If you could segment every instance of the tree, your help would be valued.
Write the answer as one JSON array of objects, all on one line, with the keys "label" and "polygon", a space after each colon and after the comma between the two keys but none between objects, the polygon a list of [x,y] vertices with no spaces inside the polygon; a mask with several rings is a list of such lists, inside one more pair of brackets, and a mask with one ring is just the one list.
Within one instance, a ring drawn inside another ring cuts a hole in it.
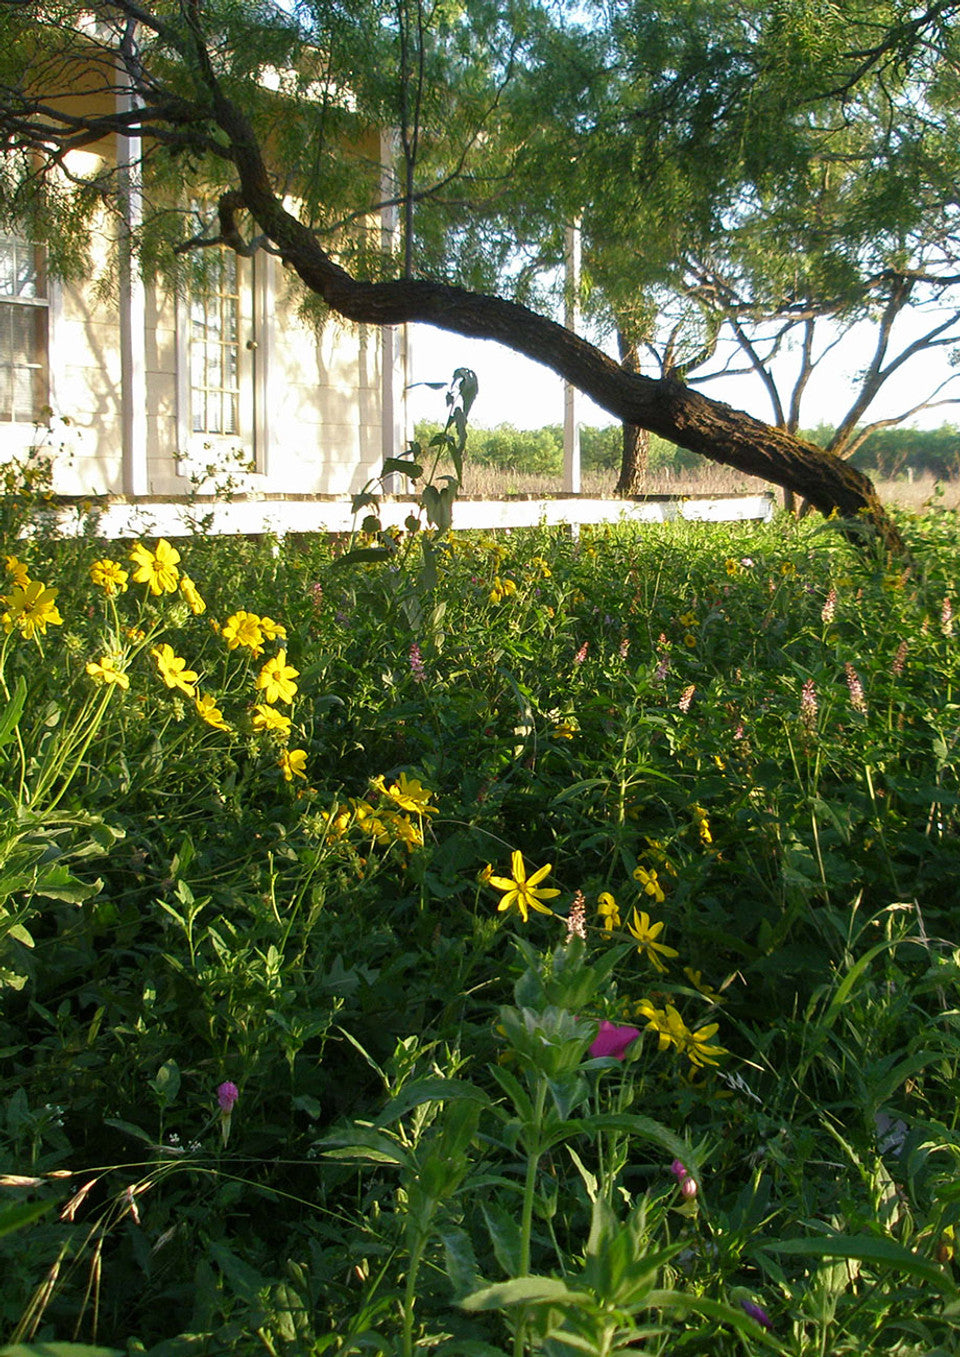
[{"label": "tree", "polygon": [[[221,243],[241,250],[274,249],[316,297],[347,319],[388,326],[419,320],[469,337],[494,338],[552,368],[621,419],[719,462],[785,486],[826,513],[867,518],[891,548],[900,542],[867,477],[827,451],[692,390],[672,371],[652,378],[628,371],[593,345],[511,298],[416,274],[419,260],[410,246],[399,277],[382,277],[383,258],[337,228],[378,204],[379,188],[361,154],[346,154],[396,110],[384,96],[384,72],[397,71],[408,93],[410,68],[395,60],[399,24],[391,7],[363,9],[361,24],[338,9],[307,5],[293,14],[247,3],[78,3],[68,0],[23,4],[6,1],[0,74],[0,123],[5,141],[4,212],[28,218],[47,239],[61,268],[78,265],[59,242],[76,240],[78,222],[122,188],[105,172],[81,182],[72,174],[67,153],[118,134],[141,140],[154,211],[140,247],[145,257],[164,253],[160,225],[174,223],[182,245]],[[718,169],[705,177],[706,217],[718,215],[753,176],[774,172],[773,160],[802,160],[808,104],[819,97],[827,75],[819,65],[816,90],[792,92],[793,142],[781,135],[758,168],[728,150],[766,100],[781,99],[785,88],[779,63],[765,84],[748,83],[766,49],[758,41],[750,57],[722,75],[712,48],[700,73],[672,58],[637,86],[638,109],[631,114],[621,97],[617,144],[629,144],[632,121],[644,129],[651,160],[636,179],[680,165],[686,193],[698,166],[716,158]],[[445,42],[432,50],[442,72],[466,71],[462,100],[455,80],[446,97],[445,136],[423,137],[423,98],[412,116],[422,130],[398,197],[436,205],[436,217],[455,210],[449,185],[466,183],[472,149],[486,141],[513,166],[523,161],[496,138],[510,69],[521,58],[535,66],[536,40],[553,36],[543,12],[468,5],[433,12]],[[848,24],[828,77],[853,89],[933,42],[946,43],[953,6],[937,2],[902,19],[894,6],[866,6],[849,2],[864,40],[856,47]],[[185,233],[174,205],[183,187],[218,199],[218,229],[212,234]],[[490,268],[466,210],[436,234]],[[719,15],[723,7],[675,2],[674,10]],[[704,82],[721,86],[706,105],[692,95]],[[486,158],[485,202],[492,198],[490,157]],[[481,31],[497,41],[477,57]],[[358,59],[363,38],[376,50]],[[416,70],[427,70],[426,47]],[[437,172],[424,168],[433,153]]]}]

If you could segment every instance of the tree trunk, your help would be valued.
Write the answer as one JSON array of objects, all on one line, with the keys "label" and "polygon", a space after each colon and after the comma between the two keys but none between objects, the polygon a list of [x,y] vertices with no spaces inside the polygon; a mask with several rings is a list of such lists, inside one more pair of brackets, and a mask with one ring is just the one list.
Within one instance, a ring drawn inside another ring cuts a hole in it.
[{"label": "tree trunk", "polygon": [[809,500],[821,513],[851,520],[849,536],[858,540],[860,524],[870,524],[889,551],[903,551],[902,538],[883,508],[870,480],[844,461],[813,444],[695,391],[673,377],[652,378],[628,371],[602,351],[559,324],[511,301],[428,280],[413,279],[373,282],[355,279],[324,251],[313,232],[290,213],[276,194],[251,124],[214,83],[212,94],[216,119],[226,137],[239,178],[242,203],[302,281],[337,313],[355,322],[388,325],[422,322],[470,338],[492,339],[549,367],[623,422],[638,426],[711,460],[781,486]]},{"label": "tree trunk", "polygon": [[[614,492],[623,498],[638,495],[642,492],[643,477],[646,470],[649,451],[649,431],[629,422],[622,422],[622,450],[620,474]],[[636,373],[640,372],[639,349],[619,327],[617,332],[618,348],[622,368],[626,371]]]}]

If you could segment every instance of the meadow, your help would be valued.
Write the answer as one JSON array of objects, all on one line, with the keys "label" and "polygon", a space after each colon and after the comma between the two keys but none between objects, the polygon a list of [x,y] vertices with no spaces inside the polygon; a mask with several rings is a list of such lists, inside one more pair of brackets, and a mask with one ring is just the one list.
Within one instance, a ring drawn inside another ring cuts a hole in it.
[{"label": "meadow", "polygon": [[0,737],[0,1341],[6,1354],[445,1354],[449,1357],[597,1354],[946,1354],[958,1351],[960,855],[957,784],[960,683],[956,638],[958,515],[938,506],[898,517],[910,554],[890,562],[823,522],[528,531],[435,539],[427,560],[413,534],[384,562],[324,540],[52,540],[5,518]]}]

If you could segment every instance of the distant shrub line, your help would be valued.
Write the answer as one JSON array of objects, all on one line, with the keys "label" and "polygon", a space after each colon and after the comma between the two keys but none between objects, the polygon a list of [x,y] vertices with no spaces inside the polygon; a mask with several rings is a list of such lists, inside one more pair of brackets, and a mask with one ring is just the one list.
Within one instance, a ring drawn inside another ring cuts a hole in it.
[{"label": "distant shrub line", "polygon": [[[960,478],[960,428],[946,423],[937,429],[893,428],[873,432],[850,460],[861,470],[886,480],[928,474],[944,481]],[[559,423],[528,431],[503,422],[492,429],[471,428],[469,459],[474,465],[497,468],[505,471],[560,475],[563,464],[563,429]],[[580,431],[581,463],[583,471],[617,473],[621,458],[621,429],[618,424],[605,427],[583,426]],[[700,457],[674,445],[656,435],[651,435],[647,470],[679,476],[697,468],[703,463]],[[820,425],[804,432],[804,437],[825,446],[833,430],[829,425]],[[425,443],[441,426],[423,422],[417,426],[417,437]]]}]

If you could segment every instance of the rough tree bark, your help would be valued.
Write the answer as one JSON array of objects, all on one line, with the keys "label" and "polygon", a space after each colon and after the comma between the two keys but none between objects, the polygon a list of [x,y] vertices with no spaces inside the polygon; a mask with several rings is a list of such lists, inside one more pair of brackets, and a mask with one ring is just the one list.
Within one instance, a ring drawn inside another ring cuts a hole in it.
[{"label": "rough tree bark", "polygon": [[[642,481],[646,470],[649,451],[649,431],[633,423],[624,422],[621,426],[622,432],[622,448],[620,474],[614,491],[620,496],[627,497],[642,494]],[[617,330],[618,349],[622,369],[638,374],[640,370],[639,348],[628,337],[622,329]]]}]

